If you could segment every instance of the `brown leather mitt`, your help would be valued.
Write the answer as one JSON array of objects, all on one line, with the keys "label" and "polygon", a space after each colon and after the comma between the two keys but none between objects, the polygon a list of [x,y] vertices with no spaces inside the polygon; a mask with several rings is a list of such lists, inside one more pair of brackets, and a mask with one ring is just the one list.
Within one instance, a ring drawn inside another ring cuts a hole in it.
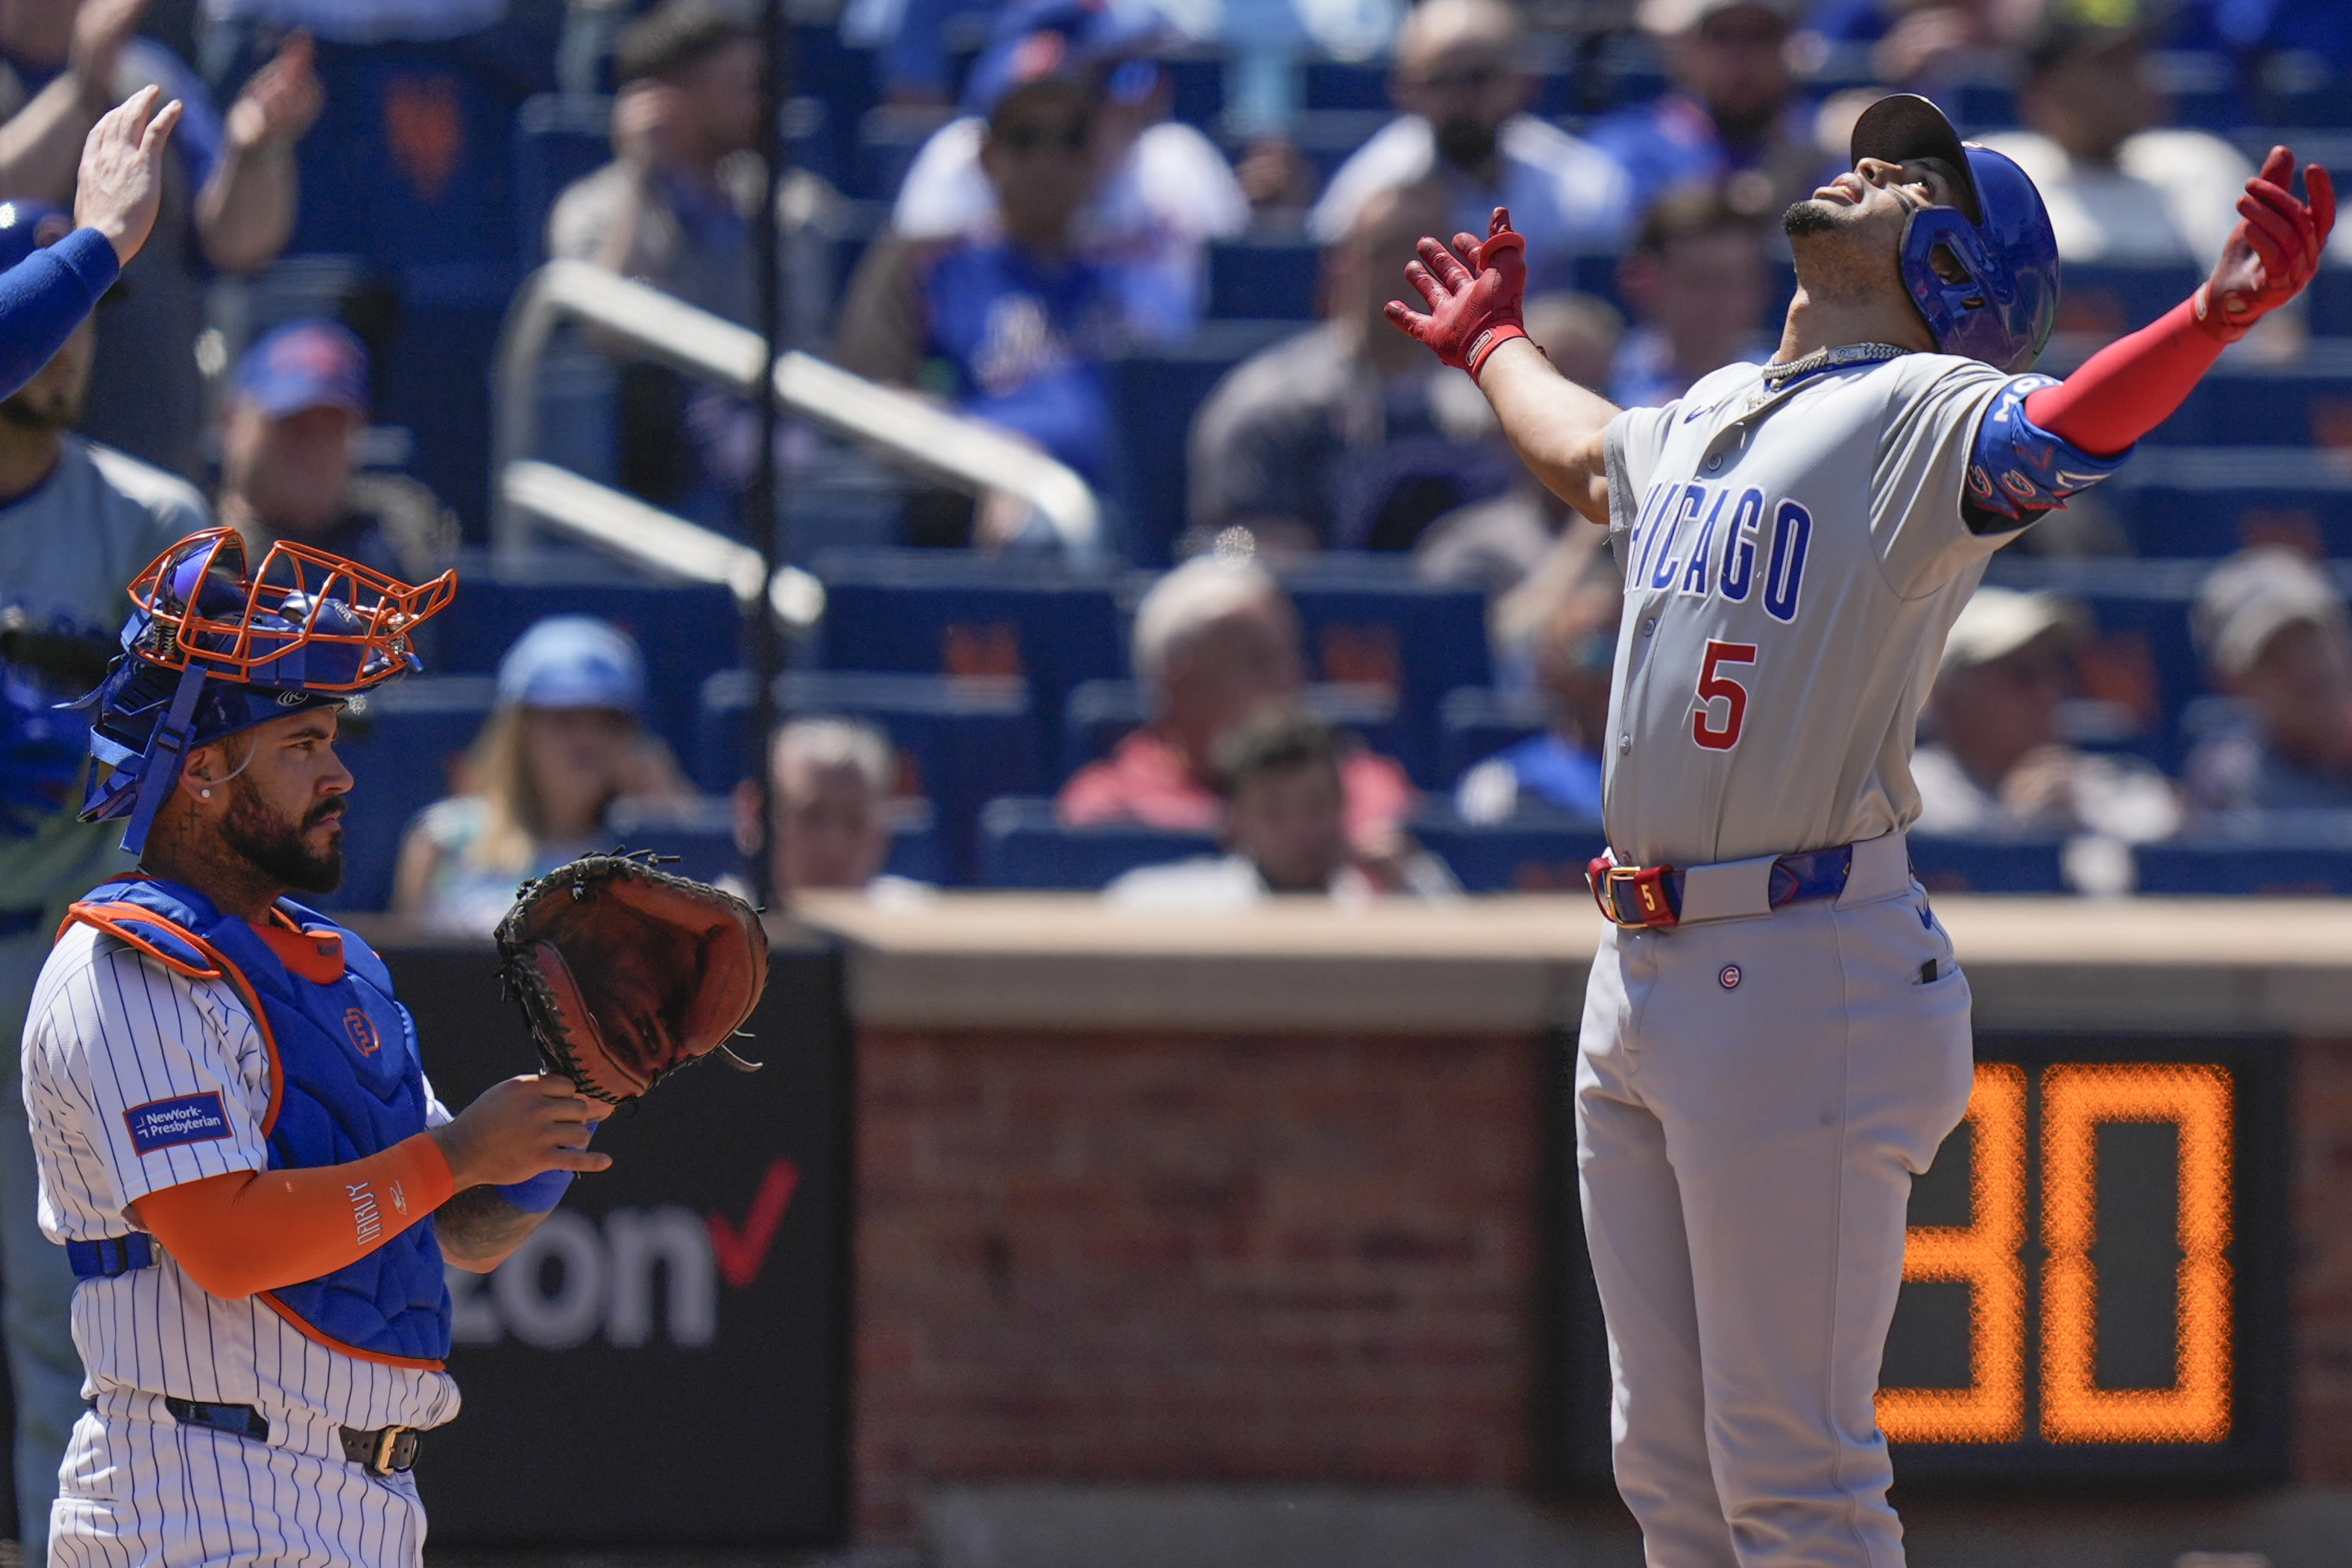
[{"label": "brown leather mitt", "polygon": [[717,1050],[745,1071],[753,1068],[724,1045],[754,1010],[766,983],[769,948],[758,915],[748,904],[720,889],[657,871],[654,855],[615,853],[587,856],[526,883],[495,933],[504,986],[520,1002],[546,1069],[571,1078],[582,1092],[614,1104],[639,1097],[675,1070]]}]

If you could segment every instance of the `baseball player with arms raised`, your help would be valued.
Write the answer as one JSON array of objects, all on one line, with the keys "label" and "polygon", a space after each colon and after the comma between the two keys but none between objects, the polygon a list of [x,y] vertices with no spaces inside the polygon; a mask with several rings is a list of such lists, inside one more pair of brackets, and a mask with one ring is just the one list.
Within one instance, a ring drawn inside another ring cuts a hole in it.
[{"label": "baseball player with arms raised", "polygon": [[122,654],[97,693],[85,819],[125,818],[141,873],[103,884],[73,906],[37,985],[22,1052],[45,1234],[66,1246],[78,1279],[71,1320],[91,1406],[76,1426],[49,1525],[49,1563],[418,1564],[425,1521],[409,1470],[419,1433],[457,1414],[444,1260],[487,1272],[555,1207],[572,1173],[610,1165],[584,1145],[605,1108],[555,1075],[499,1082],[453,1119],[434,1096],[386,967],[360,938],[286,895],[332,890],[341,877],[341,817],[352,779],[334,754],[338,713],[352,695],[409,671],[414,628],[450,601],[455,574],[413,589],[325,553],[281,542],[250,572],[236,533],[215,528],[173,546],[135,581]]},{"label": "baseball player with arms raised", "polygon": [[1610,852],[1591,869],[1595,894],[1610,921],[1587,988],[1575,1094],[1582,1212],[1610,1336],[1614,1473],[1656,1568],[1895,1568],[1904,1555],[1873,1398],[1900,1282],[1910,1184],[1964,1112],[1972,1081],[1969,988],[1908,865],[1904,833],[1920,809],[1907,763],[1944,639],[1996,549],[2118,465],[2185,397],[2224,347],[2310,280],[2335,215],[2326,172],[2311,166],[2298,201],[2292,155],[2275,149],[2238,205],[2243,219],[2207,283],[2158,324],[2110,345],[2063,382],[2028,373],[2055,319],[2057,254],[2039,193],[2014,162],[1961,141],[1932,103],[1903,94],[1872,105],[1853,133],[1853,169],[1785,214],[1799,284],[1773,362],[1717,371],[1668,407],[1622,411],[1555,373],[1520,325],[1524,243],[1498,210],[1487,238],[1424,239],[1406,274],[1430,309],[1389,306],[1391,321],[1477,378],[1520,455],[1549,487],[1612,536],[1627,601],[1614,666],[1604,809]]}]

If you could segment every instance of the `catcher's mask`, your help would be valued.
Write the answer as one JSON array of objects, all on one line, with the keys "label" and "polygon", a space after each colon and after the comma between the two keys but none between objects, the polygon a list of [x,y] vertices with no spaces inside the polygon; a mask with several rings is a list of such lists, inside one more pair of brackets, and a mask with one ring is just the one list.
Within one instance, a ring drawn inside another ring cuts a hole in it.
[{"label": "catcher's mask", "polygon": [[1907,291],[1941,351],[1980,361],[2012,374],[2030,369],[2049,340],[2056,319],[2059,290],[2059,253],[2046,208],[2030,177],[2011,158],[1973,143],[1963,143],[1938,107],[1916,94],[1893,94],[1872,103],[1854,126],[1851,144],[1852,163],[1871,156],[1895,163],[1932,156],[1948,164],[1958,183],[1958,205],[1929,207],[1911,214],[1899,249],[1899,268]]},{"label": "catcher's mask", "polygon": [[172,547],[143,570],[129,588],[135,607],[121,633],[121,650],[102,685],[73,706],[95,708],[89,746],[94,762],[80,818],[90,822],[130,814],[121,846],[134,855],[142,851],[154,814],[173,789],[189,749],[311,707],[343,707],[351,695],[421,666],[409,643],[415,627],[449,604],[457,586],[454,570],[415,589],[346,559],[287,540],[274,544],[255,570],[247,571],[246,545],[234,528],[218,528],[195,534]]}]

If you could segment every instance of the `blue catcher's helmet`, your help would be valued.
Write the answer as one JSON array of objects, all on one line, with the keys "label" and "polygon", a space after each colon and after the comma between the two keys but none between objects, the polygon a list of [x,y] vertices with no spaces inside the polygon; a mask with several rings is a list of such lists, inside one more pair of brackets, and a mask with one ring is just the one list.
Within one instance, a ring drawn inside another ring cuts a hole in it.
[{"label": "blue catcher's helmet", "polygon": [[279,541],[249,573],[243,539],[233,528],[201,531],[174,545],[140,574],[129,590],[135,608],[121,634],[122,651],[102,684],[78,706],[95,707],[89,747],[94,762],[80,818],[99,821],[130,813],[122,847],[140,853],[155,812],[173,791],[188,750],[306,708],[345,706],[351,695],[421,666],[409,643],[415,627],[447,605],[457,588],[454,570],[415,589],[347,559],[291,541]]},{"label": "blue catcher's helmet", "polygon": [[1906,288],[1942,351],[1978,360],[2013,374],[2032,368],[2054,327],[2059,296],[2059,261],[2054,235],[2042,198],[2024,171],[2005,155],[1960,140],[1941,110],[1922,96],[1897,93],[1879,99],[1864,111],[1853,131],[1850,151],[1853,163],[1868,156],[1894,162],[1932,157],[1948,163],[1959,179],[1959,207],[1933,206],[1912,214],[1902,241],[1898,266]]}]

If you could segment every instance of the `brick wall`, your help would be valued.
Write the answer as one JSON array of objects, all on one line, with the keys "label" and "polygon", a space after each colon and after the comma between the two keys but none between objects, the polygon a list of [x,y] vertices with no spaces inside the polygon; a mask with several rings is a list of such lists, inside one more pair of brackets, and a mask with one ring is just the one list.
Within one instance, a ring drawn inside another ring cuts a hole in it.
[{"label": "brick wall", "polygon": [[1234,1037],[867,1030],[859,1040],[855,1473],[859,1529],[879,1536],[907,1532],[921,1484],[934,1479],[1307,1479],[1377,1484],[1516,1484],[1529,1479],[1540,1154],[1539,1043],[1532,1038]]},{"label": "brick wall", "polygon": [[2291,1281],[2294,1329],[2292,1463],[2298,1480],[2337,1485],[2352,1483],[2352,1039],[2305,1040],[2296,1043],[2290,1108],[2294,1137],[2289,1198],[2294,1239]]}]

